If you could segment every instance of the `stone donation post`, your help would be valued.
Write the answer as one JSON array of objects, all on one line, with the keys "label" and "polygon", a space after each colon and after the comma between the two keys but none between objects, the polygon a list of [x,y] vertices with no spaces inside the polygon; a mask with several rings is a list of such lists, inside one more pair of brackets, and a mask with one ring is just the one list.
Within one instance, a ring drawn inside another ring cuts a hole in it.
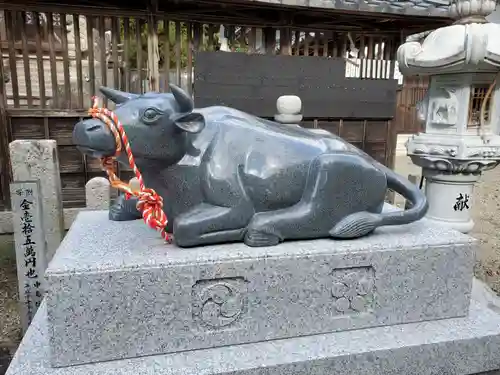
[{"label": "stone donation post", "polygon": [[47,252],[42,223],[42,208],[39,181],[12,182],[10,192],[13,217],[13,223],[15,244],[21,318],[22,327],[25,333],[43,299],[43,278],[47,263]]},{"label": "stone donation post", "polygon": [[61,242],[64,233],[61,184],[56,140],[16,140],[10,143],[9,147],[13,181],[40,181],[39,189],[40,193],[42,208],[44,236],[47,245],[48,255],[50,260]]}]

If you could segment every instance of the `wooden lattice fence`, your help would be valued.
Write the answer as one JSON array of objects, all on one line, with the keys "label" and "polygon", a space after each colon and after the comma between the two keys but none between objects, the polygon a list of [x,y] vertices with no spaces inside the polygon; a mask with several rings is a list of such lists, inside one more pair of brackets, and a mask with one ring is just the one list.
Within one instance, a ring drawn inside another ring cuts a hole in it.
[{"label": "wooden lattice fence", "polygon": [[[86,160],[71,143],[71,134],[74,123],[85,116],[90,99],[101,85],[138,93],[150,90],[167,90],[170,81],[192,92],[197,51],[213,51],[222,50],[250,54],[279,54],[299,56],[319,56],[346,59],[346,76],[365,79],[391,79],[394,75],[394,55],[400,39],[379,34],[359,34],[342,31],[299,30],[283,27],[248,27],[244,25],[226,25],[221,34],[221,24],[207,24],[177,20],[161,15],[149,16],[143,13],[104,14],[97,16],[84,10],[78,14],[47,12],[26,12],[5,10],[0,20],[0,44],[2,55],[0,62],[0,121],[2,125],[0,135],[0,159],[1,163],[0,206],[6,207],[8,200],[9,169],[7,144],[14,139],[52,138],[58,142],[58,146],[64,202],[65,208],[84,205],[84,186],[86,181],[102,173],[95,160]],[[325,127],[337,126],[342,129],[345,122],[354,121],[362,131],[353,141],[364,147],[367,139],[384,139],[377,147],[391,148],[391,122],[385,121],[382,128],[369,119],[345,119],[335,122],[315,117],[314,127],[326,121]],[[131,176],[129,171],[121,171],[116,167],[124,178]],[[384,162],[390,159],[390,151],[384,151]],[[340,134],[349,138],[350,131]]]}]

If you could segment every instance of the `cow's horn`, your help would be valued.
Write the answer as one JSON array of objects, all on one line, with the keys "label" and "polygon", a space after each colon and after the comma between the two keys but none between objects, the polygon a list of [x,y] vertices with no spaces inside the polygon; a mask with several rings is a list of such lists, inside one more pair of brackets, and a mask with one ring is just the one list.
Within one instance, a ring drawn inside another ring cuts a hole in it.
[{"label": "cow's horn", "polygon": [[103,95],[110,100],[117,104],[120,104],[137,97],[138,95],[121,91],[106,87],[100,87],[100,90]]},{"label": "cow's horn", "polygon": [[194,104],[192,98],[183,90],[179,87],[173,84],[169,84],[170,89],[179,106],[181,114],[182,113],[187,113],[191,112],[194,108]]}]

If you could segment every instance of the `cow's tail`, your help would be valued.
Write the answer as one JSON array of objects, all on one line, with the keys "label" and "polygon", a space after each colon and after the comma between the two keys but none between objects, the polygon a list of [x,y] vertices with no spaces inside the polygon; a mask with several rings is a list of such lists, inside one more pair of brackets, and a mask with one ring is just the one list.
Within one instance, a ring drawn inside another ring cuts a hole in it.
[{"label": "cow's tail", "polygon": [[372,213],[364,211],[351,214],[336,224],[330,232],[331,236],[337,238],[356,238],[368,234],[380,226],[399,225],[411,223],[424,217],[428,209],[428,203],[426,197],[420,189],[414,184],[385,166],[378,166],[386,173],[388,187],[400,194],[411,203],[410,208],[405,210],[397,210],[380,213]]}]

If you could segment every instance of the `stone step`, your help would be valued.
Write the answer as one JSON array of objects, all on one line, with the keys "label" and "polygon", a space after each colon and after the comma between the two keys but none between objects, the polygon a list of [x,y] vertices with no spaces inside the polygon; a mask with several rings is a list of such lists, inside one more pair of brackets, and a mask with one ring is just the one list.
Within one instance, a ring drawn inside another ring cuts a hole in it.
[{"label": "stone step", "polygon": [[[135,375],[140,374],[169,375],[326,375],[337,374],[362,375],[385,375],[389,374],[406,375],[467,375],[471,374],[496,375],[485,372],[500,369],[500,315],[490,308],[489,303],[473,295],[473,302],[466,317],[380,327],[239,345],[235,345],[211,349],[195,350],[179,353],[144,357],[60,368],[51,368],[48,328],[46,317],[46,304],[42,303],[9,368],[6,375]],[[110,330],[113,318],[110,313]],[[137,347],[142,343],[137,341]]]}]

